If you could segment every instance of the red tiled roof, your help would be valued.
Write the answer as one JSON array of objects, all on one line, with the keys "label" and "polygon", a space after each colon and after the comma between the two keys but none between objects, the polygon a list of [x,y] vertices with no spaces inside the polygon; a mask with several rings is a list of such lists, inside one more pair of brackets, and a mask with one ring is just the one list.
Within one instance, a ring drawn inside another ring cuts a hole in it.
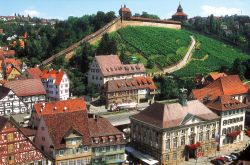
[{"label": "red tiled roof", "polygon": [[227,76],[227,74],[223,73],[215,72],[213,72],[208,75],[214,80],[218,79],[218,78]]},{"label": "red tiled roof", "polygon": [[27,137],[34,136],[35,136],[36,132],[36,130],[28,128],[21,127],[20,129],[24,135],[25,134]]},{"label": "red tiled roof", "polygon": [[13,57],[15,54],[15,50],[4,50],[6,51],[0,50],[0,56],[9,57]]},{"label": "red tiled roof", "polygon": [[177,12],[173,15],[176,16],[186,16],[188,15],[183,12]]},{"label": "red tiled roof", "polygon": [[238,109],[245,108],[249,105],[244,104],[230,96],[224,95],[222,95],[211,101],[210,101],[207,103],[206,104],[207,107],[214,110],[221,111],[233,110]]},{"label": "red tiled roof", "polygon": [[211,83],[205,87],[201,89],[196,89],[192,90],[192,97],[196,99],[203,100],[205,96],[206,97],[209,97],[211,101],[213,98],[214,100],[217,96],[226,95],[234,95],[245,94],[248,92],[249,88],[245,86],[241,80],[240,79],[238,75],[228,75],[230,76],[221,77]]},{"label": "red tiled roof", "polygon": [[95,56],[95,58],[97,62],[99,65],[101,72],[104,76],[115,75],[123,75],[137,73],[145,73],[145,69],[143,64],[125,64],[127,65],[122,64],[118,56],[116,55],[98,55],[100,56]]},{"label": "red tiled roof", "polygon": [[41,78],[42,74],[42,71],[37,67],[35,68],[29,68],[26,70],[31,77],[37,79],[37,78]]},{"label": "red tiled roof", "polygon": [[[61,113],[67,112],[82,111],[86,112],[87,110],[86,103],[83,98],[76,98],[78,99],[74,99],[58,101],[43,103],[38,103],[34,105],[34,107],[36,111],[39,116],[42,115],[50,114]],[[42,108],[42,113],[41,111]],[[56,110],[55,108],[56,106]],[[65,108],[66,106],[66,110]]]},{"label": "red tiled roof", "polygon": [[130,79],[113,80],[107,81],[104,88],[105,90],[105,92],[109,92],[124,91],[138,89],[146,89],[153,90],[157,89],[151,77],[145,77],[142,76],[138,77],[134,77]]},{"label": "red tiled roof", "polygon": [[121,7],[119,11],[126,12],[131,12],[129,8],[125,7],[122,7],[122,9]]},{"label": "red tiled roof", "polygon": [[65,72],[62,70],[57,70],[59,71],[55,70],[47,71],[49,70],[43,70],[42,77],[40,78],[44,79],[48,79],[49,77],[53,77],[55,80],[55,85],[60,85],[62,78]]},{"label": "red tiled roof", "polygon": [[65,136],[69,131],[74,130],[78,132],[82,135],[82,144],[85,145],[90,145],[91,143],[90,134],[88,128],[88,121],[87,112],[83,111],[76,111],[74,112],[58,113],[54,114],[44,115],[41,117],[43,118],[48,129],[48,132],[51,138],[54,145],[55,149],[59,149],[67,147],[66,146],[64,139]]},{"label": "red tiled roof", "polygon": [[94,118],[90,118],[88,119],[90,135],[92,137],[97,137],[104,136],[115,135],[120,134],[121,136],[122,132],[121,132],[110,123],[107,119],[100,117],[97,116],[94,120]]},{"label": "red tiled roof", "polygon": [[46,92],[42,83],[40,79],[28,79],[24,80],[20,80],[10,81],[5,83],[4,86],[9,88],[13,90],[14,93],[18,96],[26,96],[41,95],[45,95],[46,93]]},{"label": "red tiled roof", "polygon": [[207,121],[212,120],[219,119],[219,116],[206,107],[206,106],[199,101],[197,100],[191,100],[193,101],[188,101],[187,106],[182,106],[182,105],[178,103],[166,104],[158,103],[154,103],[138,114],[132,116],[131,118],[133,118],[158,127],[163,128],[168,128],[175,127],[181,125],[183,120],[184,120],[187,115],[192,115]]}]

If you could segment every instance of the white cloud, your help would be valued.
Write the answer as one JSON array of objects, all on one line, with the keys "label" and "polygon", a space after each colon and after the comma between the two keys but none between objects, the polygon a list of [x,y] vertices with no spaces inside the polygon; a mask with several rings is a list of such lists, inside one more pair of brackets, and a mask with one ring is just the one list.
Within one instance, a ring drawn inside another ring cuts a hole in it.
[{"label": "white cloud", "polygon": [[41,13],[36,10],[30,9],[25,9],[27,10],[23,10],[25,11],[23,12],[25,16],[30,15],[28,16],[34,17],[38,17],[40,14]]},{"label": "white cloud", "polygon": [[207,5],[203,5],[202,8],[202,14],[203,16],[207,16],[212,14],[216,16],[222,16],[229,15],[240,14],[241,10],[239,8],[235,8],[219,7],[211,6]]}]

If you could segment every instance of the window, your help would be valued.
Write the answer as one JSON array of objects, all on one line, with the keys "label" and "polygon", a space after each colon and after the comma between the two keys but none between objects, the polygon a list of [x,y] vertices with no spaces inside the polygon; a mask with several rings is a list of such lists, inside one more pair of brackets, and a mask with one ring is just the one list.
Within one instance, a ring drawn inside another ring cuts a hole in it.
[{"label": "window", "polygon": [[42,137],[42,141],[45,141],[45,137]]},{"label": "window", "polygon": [[174,148],[177,148],[177,137],[173,139],[173,144]]},{"label": "window", "polygon": [[203,133],[199,133],[199,141],[203,141]]},{"label": "window", "polygon": [[192,133],[194,131],[194,127],[192,127],[191,130]]},{"label": "window", "polygon": [[10,103],[6,103],[7,106],[10,106]]},{"label": "window", "polygon": [[170,140],[169,138],[166,142],[166,149],[170,149]]},{"label": "window", "polygon": [[173,155],[173,160],[176,160],[177,156],[177,154],[175,152]]},{"label": "window", "polygon": [[10,93],[9,98],[13,99],[11,98],[14,98],[14,96],[15,95],[11,94]]},{"label": "window", "polygon": [[13,140],[13,133],[9,133],[7,136],[8,142],[14,141]]},{"label": "window", "polygon": [[215,138],[215,131],[213,131],[212,134],[212,138]]},{"label": "window", "polygon": [[13,144],[9,144],[8,147],[8,153],[12,153],[14,150],[14,145]]},{"label": "window", "polygon": [[182,137],[181,138],[181,145],[185,145],[185,136],[184,136]]},{"label": "window", "polygon": [[59,156],[63,156],[64,154],[64,150],[59,150]]},{"label": "window", "polygon": [[84,152],[87,152],[88,150],[88,146],[84,146],[83,149]]},{"label": "window", "polygon": [[180,133],[185,134],[185,130],[184,129],[180,131],[182,132]]},{"label": "window", "polygon": [[240,117],[240,121],[243,121],[243,117]]},{"label": "window", "polygon": [[207,131],[206,134],[206,140],[209,140],[209,131]]}]

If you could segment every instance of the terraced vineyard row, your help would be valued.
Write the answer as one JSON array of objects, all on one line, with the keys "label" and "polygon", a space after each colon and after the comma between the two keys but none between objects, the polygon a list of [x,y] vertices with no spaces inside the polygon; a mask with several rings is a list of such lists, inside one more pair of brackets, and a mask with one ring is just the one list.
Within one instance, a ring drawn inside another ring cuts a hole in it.
[{"label": "terraced vineyard row", "polygon": [[182,59],[187,51],[187,48],[190,42],[190,37],[188,36],[190,35],[185,32],[179,30],[162,28],[154,27],[127,27],[121,29],[117,32],[125,42],[131,45],[138,50],[140,50],[145,55],[147,59],[149,59],[158,64],[162,67],[165,67],[176,63]]},{"label": "terraced vineyard row", "polygon": [[[221,42],[198,34],[192,34],[196,39],[198,43],[197,47],[198,51],[197,49],[193,54],[193,59],[187,66],[182,69],[175,72],[176,76],[187,77],[193,77],[196,73],[206,74],[213,71],[217,70],[222,66],[226,66],[230,67],[236,58],[245,59],[249,59],[250,55],[240,52],[239,50],[232,47]],[[196,60],[199,59],[201,60]]]}]

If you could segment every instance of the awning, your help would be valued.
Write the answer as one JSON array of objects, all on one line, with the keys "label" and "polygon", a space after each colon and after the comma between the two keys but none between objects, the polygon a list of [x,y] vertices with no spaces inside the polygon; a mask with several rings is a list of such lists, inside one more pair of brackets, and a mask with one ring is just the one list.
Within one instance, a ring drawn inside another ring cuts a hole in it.
[{"label": "awning", "polygon": [[145,154],[139,151],[134,149],[135,148],[129,147],[125,147],[125,150],[129,153],[133,155],[135,157],[148,164],[149,165],[154,165],[158,163],[159,161],[156,160],[151,156],[147,154]]}]

